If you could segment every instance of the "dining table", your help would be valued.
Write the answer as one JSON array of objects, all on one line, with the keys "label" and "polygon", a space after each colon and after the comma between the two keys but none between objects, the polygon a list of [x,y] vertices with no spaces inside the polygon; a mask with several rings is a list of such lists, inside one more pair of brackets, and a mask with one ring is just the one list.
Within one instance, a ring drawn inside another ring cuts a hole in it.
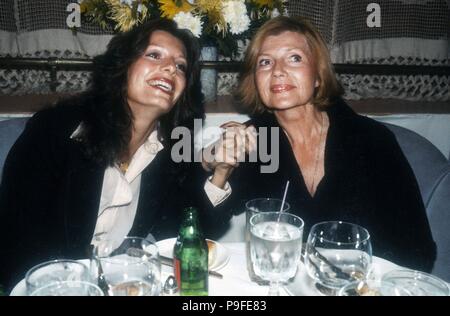
[{"label": "dining table", "polygon": [[[224,242],[219,244],[217,257],[220,258],[219,264],[216,264],[215,272],[219,273],[221,277],[209,274],[209,296],[268,296],[269,285],[261,285],[251,280],[247,268],[246,242]],[[304,264],[300,261],[296,276],[290,280],[280,288],[280,296],[322,296],[323,294],[317,289],[313,280],[307,274]],[[380,279],[386,273],[393,270],[402,269],[402,267],[382,258],[372,256],[372,266],[370,274],[370,278],[375,279]],[[25,282],[23,279],[16,286],[9,295],[13,296],[21,296],[26,295]],[[161,280],[163,285],[169,276],[173,275],[173,267],[168,265],[163,264],[161,271]],[[172,241],[168,243],[161,243],[166,247],[171,247]],[[88,265],[89,260],[80,260]],[[163,248],[160,252],[164,252]]]}]

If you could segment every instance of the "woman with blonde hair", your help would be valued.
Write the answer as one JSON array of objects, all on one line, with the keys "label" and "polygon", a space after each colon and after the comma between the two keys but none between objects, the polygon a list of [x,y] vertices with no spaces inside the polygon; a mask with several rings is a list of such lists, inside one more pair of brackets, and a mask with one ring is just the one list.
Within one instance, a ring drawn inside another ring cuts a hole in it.
[{"label": "woman with blonde hair", "polygon": [[[368,229],[371,235],[374,254],[401,265],[425,271],[432,269],[436,253],[424,206],[415,177],[392,132],[383,125],[369,118],[356,114],[341,98],[343,91],[333,70],[326,44],[318,31],[305,19],[298,17],[277,17],[265,23],[258,31],[250,43],[246,53],[237,93],[238,98],[251,117],[250,121],[244,124],[228,123],[227,127],[242,131],[252,124],[257,130],[268,128],[268,135],[264,140],[260,132],[257,140],[260,148],[264,141],[268,148],[278,148],[270,143],[275,141],[279,146],[279,166],[275,172],[269,173],[261,172],[263,163],[242,162],[238,165],[221,163],[222,176],[215,178],[219,186],[228,180],[233,192],[221,207],[242,211],[244,202],[254,198],[267,197],[282,197],[286,182],[290,181],[287,199],[291,206],[290,210],[304,219],[306,237],[311,226],[321,221],[338,220],[356,223]],[[216,168],[219,164],[215,162],[208,165],[209,170]]]}]

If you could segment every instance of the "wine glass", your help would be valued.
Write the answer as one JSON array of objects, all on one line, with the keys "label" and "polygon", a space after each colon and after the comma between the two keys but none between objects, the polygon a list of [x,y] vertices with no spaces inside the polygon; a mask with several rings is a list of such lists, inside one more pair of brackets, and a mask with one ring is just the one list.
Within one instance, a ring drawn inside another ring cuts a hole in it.
[{"label": "wine glass", "polygon": [[91,280],[88,267],[82,263],[75,260],[65,259],[59,259],[41,263],[33,267],[26,273],[25,280],[27,294],[29,295],[38,289],[51,284],[56,284],[67,281],[83,281],[88,282]]},{"label": "wine glass", "polygon": [[355,224],[339,221],[329,221],[316,224],[311,228],[307,241],[305,252],[305,263],[306,269],[310,277],[315,280],[317,289],[323,294],[330,295],[336,295],[338,290],[350,282],[366,279],[370,271],[372,260],[372,250],[369,232],[364,228]]},{"label": "wine glass", "polygon": [[159,296],[161,288],[161,265],[158,250],[156,244],[146,239],[135,237],[125,237],[122,243],[118,247],[115,241],[104,240],[97,242],[94,248],[94,254],[91,263],[91,272],[98,285],[107,296]]},{"label": "wine glass", "polygon": [[247,201],[245,205],[246,209],[245,239],[246,243],[246,256],[247,268],[251,281],[256,282],[261,285],[268,284],[268,282],[258,277],[255,273],[251,262],[250,249],[250,225],[249,221],[252,216],[260,212],[277,212],[281,210],[281,206],[283,205],[283,212],[287,212],[290,208],[290,206],[288,202],[283,203],[282,199],[270,198],[258,198]]},{"label": "wine glass", "polygon": [[32,296],[104,296],[103,291],[96,285],[90,282],[82,281],[61,281],[50,283],[38,288],[29,295]]},{"label": "wine glass", "polygon": [[269,291],[269,295],[274,296],[279,295],[279,284],[287,281],[295,276],[301,255],[302,239],[304,223],[300,217],[292,214],[280,212],[264,212],[253,215],[250,219],[250,246],[251,260],[255,274],[261,278],[270,282]]}]

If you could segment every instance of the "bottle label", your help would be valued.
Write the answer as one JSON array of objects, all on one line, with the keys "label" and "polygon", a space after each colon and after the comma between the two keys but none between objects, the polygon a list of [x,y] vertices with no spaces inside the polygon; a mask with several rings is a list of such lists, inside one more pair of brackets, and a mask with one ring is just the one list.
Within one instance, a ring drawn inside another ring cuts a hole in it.
[{"label": "bottle label", "polygon": [[176,280],[177,283],[180,288],[181,282],[181,263],[179,259],[175,257],[174,256],[173,263],[174,269],[174,273]]}]

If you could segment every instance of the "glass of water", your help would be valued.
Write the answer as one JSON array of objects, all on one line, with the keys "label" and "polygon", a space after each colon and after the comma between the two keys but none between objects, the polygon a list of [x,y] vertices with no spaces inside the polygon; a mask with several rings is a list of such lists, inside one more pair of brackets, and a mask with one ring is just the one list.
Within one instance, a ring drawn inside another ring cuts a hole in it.
[{"label": "glass of water", "polygon": [[251,261],[250,250],[250,218],[254,215],[261,212],[279,212],[283,204],[283,212],[289,212],[290,206],[288,202],[283,203],[282,199],[270,198],[257,198],[247,201],[245,205],[246,211],[245,235],[246,247],[246,256],[247,268],[251,281],[256,282],[261,285],[267,285],[268,281],[263,280],[255,274]]},{"label": "glass of water", "polygon": [[308,274],[316,283],[316,287],[322,294],[331,295],[336,295],[339,289],[351,282],[365,280],[369,273],[372,261],[372,250],[369,232],[364,228],[355,224],[339,221],[329,221],[316,224],[311,228],[306,244],[305,255],[305,264]]},{"label": "glass of water", "polygon": [[39,288],[52,284],[68,281],[83,281],[87,282],[91,281],[88,267],[82,263],[75,260],[63,259],[55,260],[44,262],[33,267],[26,274],[25,279],[27,295],[29,295]]},{"label": "glass of water", "polygon": [[104,294],[100,288],[96,285],[90,282],[82,281],[62,281],[48,284],[36,289],[35,291],[30,294],[30,296],[104,296]]},{"label": "glass of water", "polygon": [[97,242],[94,248],[94,254],[91,263],[91,272],[94,280],[107,296],[159,296],[161,288],[161,267],[157,245],[149,240],[137,237],[125,237],[122,243],[119,245],[112,241],[105,240]]},{"label": "glass of water", "polygon": [[300,217],[292,214],[280,212],[264,212],[253,215],[250,219],[250,251],[252,264],[255,274],[261,278],[270,282],[269,295],[274,296],[279,295],[279,284],[287,281],[295,276],[301,255],[302,239],[304,223]]}]

